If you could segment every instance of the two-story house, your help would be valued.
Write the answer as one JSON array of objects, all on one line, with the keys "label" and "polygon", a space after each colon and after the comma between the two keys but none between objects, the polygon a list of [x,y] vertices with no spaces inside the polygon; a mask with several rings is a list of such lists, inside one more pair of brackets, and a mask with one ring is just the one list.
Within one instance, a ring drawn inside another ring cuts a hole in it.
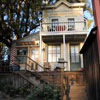
[{"label": "two-story house", "polygon": [[[22,39],[18,40],[17,41],[13,43],[12,48],[11,59],[13,59],[13,52],[17,51],[15,55],[21,59],[25,61],[22,62],[27,62],[27,59],[24,59],[23,55],[26,56],[28,56],[34,60],[38,63],[43,66],[51,66],[49,67],[53,70],[56,66],[60,66],[57,63],[59,58],[64,58],[65,62],[66,61],[68,62],[63,66],[65,67],[65,71],[72,71],[81,70],[79,69],[83,68],[83,59],[82,55],[79,54],[79,52],[83,44],[84,40],[86,37],[88,32],[87,21],[84,17],[83,13],[83,9],[85,5],[85,3],[70,3],[66,1],[68,0],[60,0],[53,4],[48,6],[44,6],[46,7],[42,9],[43,13],[43,17],[40,24],[40,31],[41,32],[35,33],[39,35],[31,35]],[[37,46],[34,41],[34,43],[33,44],[32,40],[37,41],[39,41],[39,43]],[[38,36],[38,39],[34,39],[37,38]],[[14,49],[15,47],[16,49],[16,50]],[[31,65],[33,66],[32,63]]]},{"label": "two-story house", "polygon": [[59,61],[57,60],[60,58],[65,58],[63,59],[69,63],[65,64],[65,70],[69,70],[67,71],[74,70],[78,70],[81,68],[83,68],[83,60],[82,55],[79,54],[80,48],[82,47],[83,43],[84,40],[87,34],[87,22],[85,18],[83,16],[83,9],[85,5],[85,3],[70,3],[66,1],[68,0],[60,0],[53,5],[47,6],[43,9],[43,20],[41,21],[40,39],[40,63],[42,64],[45,62],[49,62],[52,67],[56,65],[54,64]]}]

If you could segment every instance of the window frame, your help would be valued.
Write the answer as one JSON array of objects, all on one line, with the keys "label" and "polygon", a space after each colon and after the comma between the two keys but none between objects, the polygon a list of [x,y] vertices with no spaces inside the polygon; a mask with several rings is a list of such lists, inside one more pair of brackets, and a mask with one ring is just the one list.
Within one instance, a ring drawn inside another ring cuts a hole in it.
[{"label": "window frame", "polygon": [[57,26],[58,26],[58,22],[59,22],[57,18],[53,19],[51,19],[52,24],[51,28],[52,26],[52,31],[55,31]]},{"label": "window frame", "polygon": [[[79,50],[80,46],[79,44],[71,44],[70,47],[70,62],[73,63],[80,63],[80,56],[79,52],[80,48]],[[74,47],[74,52],[72,54],[71,47]],[[77,51],[76,48],[77,46],[78,48],[78,52],[75,51]],[[73,60],[74,57],[74,62]],[[77,57],[78,57],[78,58],[77,59]]]},{"label": "window frame", "polygon": [[[51,44],[53,45],[48,45],[47,52],[48,56],[47,54],[47,61],[50,62],[56,62],[58,61],[58,56],[59,54],[61,58],[61,45],[57,44]],[[51,53],[49,53],[49,46],[53,47],[51,49]],[[55,46],[56,47],[56,51],[55,54],[53,50]],[[60,52],[57,51],[58,46],[60,48]],[[51,59],[53,59],[51,61],[49,60],[50,58],[49,59],[50,56],[48,55],[51,55]],[[54,59],[54,54],[56,58],[56,60],[54,61]]]},{"label": "window frame", "polygon": [[[68,18],[68,31],[72,31],[75,30],[75,18]],[[72,22],[72,20],[73,20],[73,21]]]}]

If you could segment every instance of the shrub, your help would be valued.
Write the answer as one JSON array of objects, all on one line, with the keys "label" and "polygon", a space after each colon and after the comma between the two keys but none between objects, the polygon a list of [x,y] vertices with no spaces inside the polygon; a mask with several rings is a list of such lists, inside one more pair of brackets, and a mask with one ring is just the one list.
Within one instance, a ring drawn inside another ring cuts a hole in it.
[{"label": "shrub", "polygon": [[35,96],[36,97],[41,98],[41,99],[46,100],[60,100],[60,88],[56,86],[52,85],[45,85],[44,84],[43,89],[34,88],[33,91],[33,93],[28,96],[27,99],[28,100],[33,100]]}]

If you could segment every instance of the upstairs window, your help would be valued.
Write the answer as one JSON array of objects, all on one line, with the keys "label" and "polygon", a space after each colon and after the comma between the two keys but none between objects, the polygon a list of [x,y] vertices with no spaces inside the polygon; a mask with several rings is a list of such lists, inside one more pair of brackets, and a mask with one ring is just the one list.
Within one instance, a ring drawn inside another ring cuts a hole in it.
[{"label": "upstairs window", "polygon": [[52,31],[55,31],[56,30],[56,26],[58,26],[58,19],[52,19]]},{"label": "upstairs window", "polygon": [[68,31],[71,31],[75,29],[75,22],[74,18],[68,18]]}]

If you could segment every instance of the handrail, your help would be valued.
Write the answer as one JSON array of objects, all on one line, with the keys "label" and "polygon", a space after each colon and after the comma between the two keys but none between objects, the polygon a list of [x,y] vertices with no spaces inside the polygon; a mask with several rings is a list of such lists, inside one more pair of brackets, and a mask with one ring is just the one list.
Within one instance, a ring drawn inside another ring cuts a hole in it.
[{"label": "handrail", "polygon": [[55,22],[53,23],[54,22],[49,23],[51,22],[44,23],[44,22],[40,24],[58,24],[59,25],[61,23],[61,24],[64,23],[83,23],[87,21],[75,21],[73,22]]},{"label": "handrail", "polygon": [[39,64],[35,61],[29,57],[27,55],[27,59],[28,58],[32,61],[39,65],[43,70],[45,68]]},{"label": "handrail", "polygon": [[[30,56],[23,55],[21,56],[15,56],[17,57],[15,58],[20,57],[18,58],[23,57],[25,58],[25,61],[22,63],[21,63],[21,59],[20,61],[20,65],[21,64],[26,64],[25,69],[27,69],[26,66],[29,66],[31,69],[31,66],[29,62],[30,60],[33,64],[34,62],[37,66],[39,70],[40,67],[43,71],[44,69],[44,67],[39,64],[34,60],[29,57]],[[36,69],[34,69],[32,70],[36,71]]]}]

